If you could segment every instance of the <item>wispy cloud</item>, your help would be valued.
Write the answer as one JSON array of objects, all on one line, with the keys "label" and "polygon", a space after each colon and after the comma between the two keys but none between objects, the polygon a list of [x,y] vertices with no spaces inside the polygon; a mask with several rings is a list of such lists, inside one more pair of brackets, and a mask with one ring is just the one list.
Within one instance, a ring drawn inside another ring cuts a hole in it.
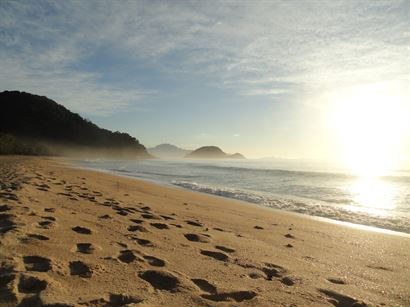
[{"label": "wispy cloud", "polygon": [[60,100],[76,110],[86,113],[110,114],[139,104],[158,90],[137,84],[130,85],[120,79],[110,83],[105,80],[109,73],[83,66],[87,59],[102,51],[112,54],[126,62],[129,67],[141,62],[149,68],[175,75],[186,74],[193,77],[208,76],[214,86],[236,90],[239,95],[256,95],[277,96],[301,90],[311,92],[341,84],[409,78],[408,46],[410,41],[409,5],[407,1],[308,1],[300,2],[288,1],[210,2],[90,1],[41,1],[34,4],[30,1],[1,1],[0,6],[0,82],[2,89],[21,89],[47,95]]}]

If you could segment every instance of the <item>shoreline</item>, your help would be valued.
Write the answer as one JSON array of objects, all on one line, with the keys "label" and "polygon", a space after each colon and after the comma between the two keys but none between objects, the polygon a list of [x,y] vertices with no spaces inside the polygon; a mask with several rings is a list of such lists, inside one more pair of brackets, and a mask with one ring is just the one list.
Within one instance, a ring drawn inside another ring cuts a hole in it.
[{"label": "shoreline", "polygon": [[300,214],[260,207],[248,203],[193,191],[162,186],[138,179],[90,170],[73,168],[68,159],[28,157],[0,157],[0,179],[4,184],[1,195],[1,245],[0,260],[2,264],[0,295],[0,304],[14,307],[17,303],[66,304],[63,306],[110,306],[120,303],[125,306],[139,303],[143,306],[286,306],[292,304],[300,306],[371,306],[376,305],[401,306],[410,304],[410,240],[406,237],[364,230],[312,219]]},{"label": "shoreline", "polygon": [[[201,191],[193,190],[178,185],[174,185],[171,183],[166,183],[130,175],[112,170],[100,169],[81,166],[75,163],[75,159],[70,166],[82,170],[100,172],[106,174],[131,179],[164,187],[197,193],[219,198],[232,200],[249,206],[271,210],[281,213],[287,213],[309,219],[340,225],[351,228],[373,232],[382,233],[410,238],[410,233],[407,232],[383,228],[371,225],[361,224],[343,220],[332,219],[328,217],[306,214],[298,212],[265,206],[261,204],[249,202],[244,200],[214,194]],[[290,199],[298,200],[297,196]],[[281,199],[280,194],[277,199]]]}]

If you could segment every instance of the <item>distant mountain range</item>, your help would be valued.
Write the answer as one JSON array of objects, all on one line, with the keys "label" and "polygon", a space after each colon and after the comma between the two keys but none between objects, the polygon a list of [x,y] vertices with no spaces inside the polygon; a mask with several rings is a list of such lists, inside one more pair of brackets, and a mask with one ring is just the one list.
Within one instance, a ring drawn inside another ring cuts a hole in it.
[{"label": "distant mountain range", "polygon": [[161,144],[154,147],[150,148],[147,149],[149,153],[155,156],[156,157],[163,159],[179,159],[183,158],[193,150],[189,150],[183,149],[171,144]]},{"label": "distant mountain range", "polygon": [[245,158],[242,154],[238,153],[232,154],[228,154],[222,151],[219,147],[213,146],[205,146],[197,149],[193,151],[185,156],[186,158],[201,159],[245,159]]},{"label": "distant mountain range", "polygon": [[42,154],[59,155],[116,158],[153,158],[138,140],[126,133],[114,132],[101,128],[77,114],[70,111],[63,106],[46,97],[17,91],[5,91],[0,94],[0,153],[7,154]]},{"label": "distant mountain range", "polygon": [[183,149],[174,145],[170,144],[161,144],[154,147],[147,149],[149,153],[158,158],[165,159],[181,159],[185,158],[194,159],[245,159],[245,157],[239,153],[232,154],[228,154],[222,151],[219,147],[215,146],[207,146],[201,147],[195,150],[191,150]]},{"label": "distant mountain range", "polygon": [[161,144],[154,147],[148,148],[148,152],[154,156],[161,159],[181,159],[185,158],[192,159],[245,159],[245,157],[239,153],[231,155],[224,152],[217,146],[204,146],[194,150],[183,149],[177,146],[170,144]]}]

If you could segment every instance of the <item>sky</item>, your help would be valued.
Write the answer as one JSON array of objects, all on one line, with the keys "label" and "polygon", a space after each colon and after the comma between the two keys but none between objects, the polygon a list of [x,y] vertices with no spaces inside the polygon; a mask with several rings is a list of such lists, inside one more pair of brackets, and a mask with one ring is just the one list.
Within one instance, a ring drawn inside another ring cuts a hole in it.
[{"label": "sky", "polygon": [[[343,150],[361,143],[355,132],[344,128],[350,125],[350,114],[355,113],[354,130],[367,125],[366,119],[370,116],[372,125],[393,125],[399,120],[404,123],[389,131],[397,136],[396,159],[406,162],[410,156],[410,128],[405,123],[410,117],[400,116],[410,114],[410,1],[295,1],[27,1],[0,0],[0,90],[19,90],[49,97],[105,128],[129,133],[148,147],[168,142],[190,150],[203,145],[218,145],[227,153],[240,152],[249,157],[275,157],[337,160]],[[386,147],[391,135],[384,135],[379,146]],[[362,138],[367,139],[374,126],[369,126]],[[355,138],[356,142],[346,146],[346,139]],[[373,116],[374,98],[378,114]],[[371,100],[365,107],[356,107]]]}]

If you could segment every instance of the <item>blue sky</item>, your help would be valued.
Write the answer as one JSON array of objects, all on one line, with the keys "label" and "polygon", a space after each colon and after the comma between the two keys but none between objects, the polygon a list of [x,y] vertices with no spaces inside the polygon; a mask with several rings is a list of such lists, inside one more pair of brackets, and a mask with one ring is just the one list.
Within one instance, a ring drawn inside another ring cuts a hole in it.
[{"label": "blue sky", "polygon": [[[218,145],[228,152],[241,152],[250,157],[270,156],[326,159],[335,155],[337,149],[328,119],[333,100],[353,87],[371,84],[388,84],[399,91],[404,104],[404,111],[409,111],[410,47],[410,1],[115,1],[15,1],[1,0],[0,8],[0,90],[22,90],[49,97],[105,128],[128,132],[147,146],[168,142],[187,148],[193,148],[203,145]],[[401,158],[410,156],[409,143],[403,139]]]}]

